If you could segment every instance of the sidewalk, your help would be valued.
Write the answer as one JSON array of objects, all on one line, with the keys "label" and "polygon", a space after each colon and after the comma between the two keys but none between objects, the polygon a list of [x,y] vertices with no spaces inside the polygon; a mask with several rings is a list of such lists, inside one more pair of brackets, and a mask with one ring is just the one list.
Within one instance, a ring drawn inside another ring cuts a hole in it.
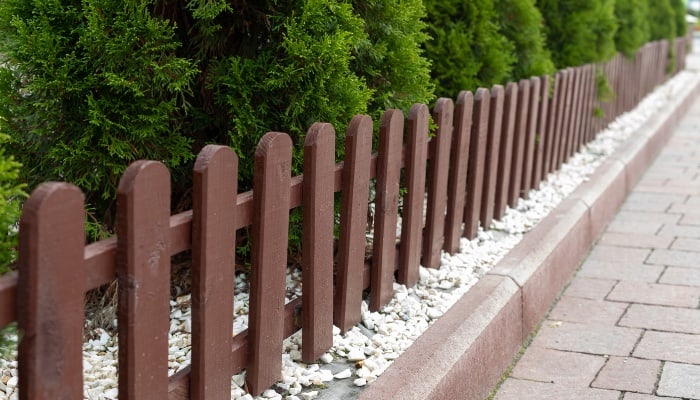
[{"label": "sidewalk", "polygon": [[627,199],[541,326],[537,334],[495,396],[494,400],[601,399],[647,400],[659,398],[700,399],[700,97],[676,129],[672,138]]}]

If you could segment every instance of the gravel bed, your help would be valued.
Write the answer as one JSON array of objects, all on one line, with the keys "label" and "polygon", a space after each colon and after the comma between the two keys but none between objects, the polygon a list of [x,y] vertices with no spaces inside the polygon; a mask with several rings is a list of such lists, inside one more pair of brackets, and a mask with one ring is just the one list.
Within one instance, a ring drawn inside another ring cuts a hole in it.
[{"label": "gravel bed", "polygon": [[[255,399],[283,399],[287,400],[337,398],[339,393],[350,396],[375,380],[437,319],[441,316],[519,241],[534,226],[593,173],[597,166],[626,139],[669,101],[700,78],[695,72],[683,71],[644,99],[634,110],[621,116],[557,171],[549,176],[539,189],[530,192],[528,200],[520,199],[515,209],[507,209],[505,216],[485,230],[480,229],[474,240],[461,239],[459,253],[452,256],[442,253],[440,269],[420,268],[420,281],[413,289],[394,283],[394,297],[381,312],[369,312],[366,301],[362,305],[362,323],[343,335],[335,327],[333,347],[315,364],[305,364],[300,361],[300,331],[284,341],[282,380]],[[117,399],[117,338],[102,329],[94,329],[93,336],[83,347],[84,398],[89,399]],[[190,364],[191,313],[189,296],[182,296],[171,302],[169,370],[170,375]],[[18,399],[16,350],[11,349],[5,358],[0,359],[0,398]],[[248,297],[245,275],[238,275],[236,279],[235,314],[234,331],[239,332],[247,327]],[[231,399],[253,400],[243,389],[244,373],[232,377]],[[300,273],[294,271],[288,275],[288,298],[300,294]]]}]

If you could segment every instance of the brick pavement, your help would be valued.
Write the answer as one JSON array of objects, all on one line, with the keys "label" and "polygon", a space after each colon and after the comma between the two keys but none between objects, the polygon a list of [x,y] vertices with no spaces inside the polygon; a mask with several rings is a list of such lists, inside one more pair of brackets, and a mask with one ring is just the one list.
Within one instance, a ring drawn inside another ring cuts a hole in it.
[{"label": "brick pavement", "polygon": [[700,399],[700,99],[697,99],[660,155],[650,167],[604,232],[584,263],[540,327],[539,331],[496,394],[494,400],[601,399],[647,400],[654,399]]}]

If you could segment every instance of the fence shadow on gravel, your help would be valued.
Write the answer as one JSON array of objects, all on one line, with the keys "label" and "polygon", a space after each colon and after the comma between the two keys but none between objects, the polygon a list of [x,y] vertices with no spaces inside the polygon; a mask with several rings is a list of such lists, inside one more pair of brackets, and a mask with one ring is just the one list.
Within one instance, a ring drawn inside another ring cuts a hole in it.
[{"label": "fence shadow on gravel", "polygon": [[[315,123],[309,130],[304,147],[304,176],[291,177],[292,142],[286,134],[272,131],[262,138],[255,153],[254,191],[237,193],[237,158],[230,148],[211,145],[201,150],[194,168],[194,209],[170,216],[170,175],[162,163],[142,160],[131,165],[122,177],[118,188],[116,236],[85,246],[83,194],[69,183],[40,184],[25,204],[20,221],[19,271],[0,278],[0,327],[17,320],[22,334],[18,352],[20,399],[82,398],[83,394],[82,359],[84,292],[118,279],[119,396],[123,399],[210,399],[230,397],[231,376],[245,369],[247,389],[257,395],[280,379],[282,340],[302,328],[302,360],[312,362],[331,347],[333,323],[345,332],[359,322],[363,291],[369,287],[369,309],[378,310],[392,298],[394,280],[412,287],[418,280],[418,266],[438,268],[441,251],[457,252],[460,237],[474,238],[478,228],[502,217],[508,204],[512,207],[620,114],[634,107],[648,92],[668,78],[668,41],[648,43],[632,60],[619,56],[604,64],[569,68],[547,76],[460,94],[456,100],[440,98],[432,111],[438,133],[429,139],[429,108],[424,104],[413,105],[406,119],[400,110],[387,110],[381,120],[378,153],[371,154],[373,121],[367,116],[356,116],[348,126],[344,163],[334,163],[335,131],[328,123]],[[192,339],[191,366],[168,378],[168,355],[170,256],[192,249]],[[232,337],[235,230],[250,226],[252,233],[252,272],[250,278],[249,329]],[[285,305],[285,285],[289,210],[297,206],[303,208],[303,296]],[[369,183],[376,178],[374,236],[371,260],[365,259]],[[609,102],[598,101],[597,74],[605,74],[616,96]],[[342,193],[338,250],[334,256],[334,191]],[[673,74],[683,69],[689,38],[679,38],[673,45],[678,61]],[[405,188],[400,239],[396,235],[400,187]]]}]

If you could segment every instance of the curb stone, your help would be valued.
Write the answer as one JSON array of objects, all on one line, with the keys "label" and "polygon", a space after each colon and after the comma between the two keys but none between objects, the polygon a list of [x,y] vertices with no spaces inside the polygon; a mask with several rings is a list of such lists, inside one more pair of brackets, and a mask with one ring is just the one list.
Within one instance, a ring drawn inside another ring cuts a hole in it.
[{"label": "curb stone", "polygon": [[485,399],[516,356],[524,340],[537,325],[585,257],[603,229],[615,214],[628,194],[667,141],[700,92],[700,81],[673,99],[599,166],[589,180],[578,188],[535,227],[485,276],[434,324],[371,385],[358,396],[359,400],[382,399]]}]

